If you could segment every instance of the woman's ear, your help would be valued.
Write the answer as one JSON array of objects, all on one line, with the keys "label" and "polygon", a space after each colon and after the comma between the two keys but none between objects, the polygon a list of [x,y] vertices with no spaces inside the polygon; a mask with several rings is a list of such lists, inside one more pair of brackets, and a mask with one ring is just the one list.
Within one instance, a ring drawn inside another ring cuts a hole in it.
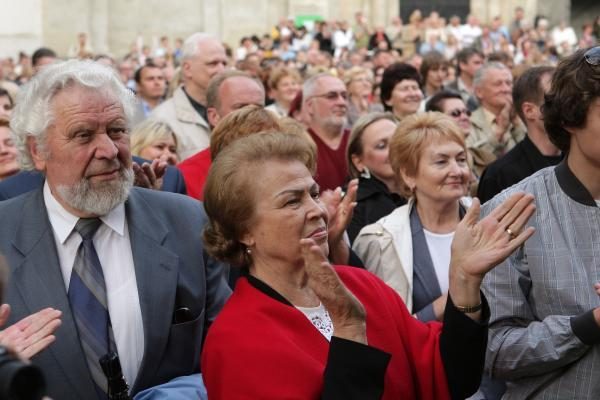
[{"label": "woman's ear", "polygon": [[365,166],[362,160],[362,157],[356,154],[352,154],[351,157],[351,161],[355,168],[360,172],[362,172]]},{"label": "woman's ear", "polygon": [[240,240],[239,241],[243,244],[248,248],[249,248],[255,245],[255,241],[253,236],[250,232],[246,232],[248,233],[243,234]]},{"label": "woman's ear", "polygon": [[405,168],[401,168],[400,170],[400,174],[402,179],[412,192],[415,190],[416,185],[416,181],[415,177],[408,174]]}]

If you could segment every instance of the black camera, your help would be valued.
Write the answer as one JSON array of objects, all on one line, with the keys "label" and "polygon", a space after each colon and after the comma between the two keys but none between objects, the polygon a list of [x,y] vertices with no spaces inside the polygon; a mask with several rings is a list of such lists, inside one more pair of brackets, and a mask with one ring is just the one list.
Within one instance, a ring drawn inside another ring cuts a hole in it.
[{"label": "black camera", "polygon": [[46,386],[44,376],[39,368],[31,364],[27,364],[18,358],[5,347],[0,345],[0,400],[41,400],[46,393]]}]

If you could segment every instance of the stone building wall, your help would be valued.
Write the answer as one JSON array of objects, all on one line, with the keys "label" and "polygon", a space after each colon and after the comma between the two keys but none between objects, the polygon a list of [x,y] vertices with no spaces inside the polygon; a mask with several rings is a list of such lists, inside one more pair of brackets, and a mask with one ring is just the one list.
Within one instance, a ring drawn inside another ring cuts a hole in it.
[{"label": "stone building wall", "polygon": [[[49,46],[62,55],[66,54],[70,45],[74,44],[78,32],[87,32],[95,52],[109,52],[118,57],[124,55],[136,40],[152,46],[162,34],[172,38],[185,37],[196,31],[206,31],[216,34],[234,48],[242,36],[255,33],[260,34],[268,32],[279,18],[304,14],[321,15],[327,19],[345,19],[353,22],[354,12],[362,10],[372,25],[387,23],[391,17],[399,14],[399,0],[164,0],[0,0],[3,11],[0,15],[0,56],[16,56],[19,49],[29,52],[42,45]],[[496,15],[502,15],[506,24],[512,19],[514,7],[520,5],[524,7],[527,17],[531,18],[538,13],[544,13],[554,21],[569,14],[570,0],[471,0],[471,11],[480,17],[482,21],[487,21]]]}]

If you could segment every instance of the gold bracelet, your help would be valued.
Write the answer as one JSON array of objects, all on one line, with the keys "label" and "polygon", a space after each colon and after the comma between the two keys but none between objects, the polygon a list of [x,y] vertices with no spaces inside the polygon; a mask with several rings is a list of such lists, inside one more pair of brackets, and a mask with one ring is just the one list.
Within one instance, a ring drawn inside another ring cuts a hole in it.
[{"label": "gold bracelet", "polygon": [[461,306],[455,305],[455,307],[459,312],[464,313],[474,313],[480,311],[482,308],[482,303],[477,304],[479,305],[471,306]]}]

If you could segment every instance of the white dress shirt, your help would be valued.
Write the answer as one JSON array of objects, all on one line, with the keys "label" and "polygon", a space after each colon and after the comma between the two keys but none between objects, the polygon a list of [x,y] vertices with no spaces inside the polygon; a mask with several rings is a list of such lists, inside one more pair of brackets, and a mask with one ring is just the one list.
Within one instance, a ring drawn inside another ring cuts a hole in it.
[{"label": "white dress shirt", "polygon": [[[118,353],[123,373],[130,387],[134,384],[144,353],[144,332],[135,271],[127,222],[125,215],[125,208],[122,203],[108,214],[100,218],[103,223],[98,229],[93,240],[102,268],[106,285],[108,308]],[[54,235],[60,265],[66,289],[68,291],[72,270],[78,247],[82,241],[80,235],[73,231],[79,218],[66,211],[55,198],[46,182],[44,186],[44,200]]]}]

